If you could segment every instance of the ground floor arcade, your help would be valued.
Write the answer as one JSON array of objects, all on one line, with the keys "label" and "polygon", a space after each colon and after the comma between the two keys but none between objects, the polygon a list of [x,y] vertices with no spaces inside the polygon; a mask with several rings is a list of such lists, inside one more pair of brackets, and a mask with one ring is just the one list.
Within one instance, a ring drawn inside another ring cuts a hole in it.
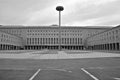
[{"label": "ground floor arcade", "polygon": [[[26,48],[24,49],[29,50],[39,50],[44,49],[57,50],[59,49],[59,45],[55,45],[57,46],[53,45],[52,46],[46,45],[41,45],[43,46],[39,45],[38,46],[34,45],[36,46],[30,45],[28,45],[24,47]],[[69,50],[83,50],[84,48],[84,46],[67,46],[61,45],[61,49],[64,50],[64,49]]]},{"label": "ground floor arcade", "polygon": [[108,44],[102,44],[90,46],[87,47],[88,50],[120,50],[120,43],[110,43]]},{"label": "ground floor arcade", "polygon": [[11,45],[5,44],[0,44],[0,50],[21,50],[24,49],[20,46]]}]

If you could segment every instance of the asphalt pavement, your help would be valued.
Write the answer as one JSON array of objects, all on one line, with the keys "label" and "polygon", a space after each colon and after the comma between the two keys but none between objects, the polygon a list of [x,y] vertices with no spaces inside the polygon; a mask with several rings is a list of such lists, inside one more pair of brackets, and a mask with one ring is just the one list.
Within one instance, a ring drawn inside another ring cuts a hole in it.
[{"label": "asphalt pavement", "polygon": [[[38,51],[36,52],[26,53],[22,53],[21,56],[14,54],[17,55],[18,59],[14,58],[1,58],[0,61],[0,80],[120,80],[120,57],[115,57],[120,54],[116,54],[118,55],[112,53],[108,54],[107,52],[107,54],[99,52],[96,53],[88,51],[81,51],[78,55],[79,51],[76,51],[76,55],[74,50],[73,54],[69,51],[64,51],[56,52],[55,50],[54,54],[51,54],[52,51],[48,53],[51,53],[49,54],[44,53],[40,54],[39,54],[40,52]],[[52,58],[48,59],[38,59],[41,54],[43,56],[48,55],[52,55],[52,57],[56,55],[59,55],[59,57],[63,57],[65,58],[57,59]],[[66,56],[70,56],[68,55],[74,55],[74,56],[71,57],[78,57],[76,58],[69,58],[65,59]],[[23,54],[26,55],[24,58],[18,58],[23,56]],[[102,57],[104,54],[104,56],[106,55],[108,57]],[[89,58],[87,57],[85,57],[85,55],[88,56],[89,54]],[[100,56],[101,57],[96,57],[96,56]],[[92,54],[93,55],[95,56],[92,57]],[[82,57],[82,58],[80,57],[81,55]],[[37,59],[34,58],[38,57],[37,58]],[[10,53],[9,55],[11,55]],[[14,55],[13,53],[12,55]],[[15,55],[14,57],[16,57]],[[37,54],[34,54],[35,53]],[[91,55],[91,58],[90,56]],[[84,57],[86,58],[83,58]]]}]

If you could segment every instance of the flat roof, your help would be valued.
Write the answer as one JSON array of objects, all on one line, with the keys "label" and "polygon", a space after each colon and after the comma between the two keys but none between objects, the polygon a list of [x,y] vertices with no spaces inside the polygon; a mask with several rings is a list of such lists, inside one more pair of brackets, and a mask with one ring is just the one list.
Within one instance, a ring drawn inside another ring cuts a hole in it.
[{"label": "flat roof", "polygon": [[95,36],[100,34],[104,34],[106,32],[110,31],[119,27],[120,27],[120,25],[117,26],[112,28],[101,32],[97,34],[94,34],[94,35],[87,38],[87,39],[90,38],[94,37]]},{"label": "flat roof", "polygon": [[[29,28],[30,29],[35,28],[33,29],[38,28],[46,28],[44,29],[49,28],[59,28],[59,26],[21,26],[15,25],[17,26],[13,25],[4,25],[0,26],[0,28],[2,28],[7,29],[5,28],[9,29],[13,28],[18,29],[28,29]],[[82,29],[110,29],[115,27],[112,26],[61,26],[61,28],[76,28],[79,29],[77,28]]]}]

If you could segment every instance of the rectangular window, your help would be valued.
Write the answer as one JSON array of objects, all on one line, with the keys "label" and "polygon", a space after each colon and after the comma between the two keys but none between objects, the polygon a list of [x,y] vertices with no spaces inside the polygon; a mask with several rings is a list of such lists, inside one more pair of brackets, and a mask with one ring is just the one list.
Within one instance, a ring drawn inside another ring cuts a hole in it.
[{"label": "rectangular window", "polygon": [[40,44],[42,44],[42,38],[40,38]]},{"label": "rectangular window", "polygon": [[50,44],[50,38],[48,38],[48,44]]},{"label": "rectangular window", "polygon": [[71,41],[72,41],[70,37],[70,43],[71,45]]},{"label": "rectangular window", "polygon": [[35,44],[37,44],[37,38],[35,38]]},{"label": "rectangular window", "polygon": [[45,40],[43,37],[43,45],[45,41]]},{"label": "rectangular window", "polygon": [[82,37],[81,39],[81,45],[82,43]]},{"label": "rectangular window", "polygon": [[29,38],[27,38],[27,44],[29,44]]},{"label": "rectangular window", "polygon": [[78,39],[78,44],[80,44],[79,37]]},{"label": "rectangular window", "polygon": [[62,38],[62,44],[64,44],[64,38]]},{"label": "rectangular window", "polygon": [[116,30],[116,34],[118,34],[118,30]]},{"label": "rectangular window", "polygon": [[69,38],[67,38],[67,44],[69,44]]},{"label": "rectangular window", "polygon": [[37,42],[38,42],[39,45],[39,37]]},{"label": "rectangular window", "polygon": [[32,38],[32,44],[34,44],[34,38]]},{"label": "rectangular window", "polygon": [[54,44],[56,44],[56,38],[54,38]]},{"label": "rectangular window", "polygon": [[77,38],[75,38],[75,44],[77,44]]},{"label": "rectangular window", "polygon": [[56,38],[56,41],[58,45],[58,38]]},{"label": "rectangular window", "polygon": [[46,38],[46,45],[48,42],[48,38]]},{"label": "rectangular window", "polygon": [[51,44],[53,44],[53,38],[51,38]]},{"label": "rectangular window", "polygon": [[30,45],[31,43],[31,37],[30,39]]},{"label": "rectangular window", "polygon": [[67,44],[67,39],[65,37],[65,44]]}]

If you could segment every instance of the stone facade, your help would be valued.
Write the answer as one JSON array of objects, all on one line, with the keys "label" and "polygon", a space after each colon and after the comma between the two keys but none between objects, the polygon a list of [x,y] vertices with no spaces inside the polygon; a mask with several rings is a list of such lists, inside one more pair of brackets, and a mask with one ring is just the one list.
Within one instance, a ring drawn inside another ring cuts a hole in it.
[{"label": "stone facade", "polygon": [[[61,48],[63,49],[76,50],[81,50],[85,49],[87,44],[86,40],[87,38],[105,31],[111,29],[110,27],[104,26],[106,27],[102,26],[103,27],[99,26],[85,26],[87,27],[83,26],[61,26],[61,28],[59,31],[59,27],[57,26],[4,26],[4,25],[0,27],[0,30],[3,32],[11,34],[19,37],[22,38],[22,41],[21,41],[24,47],[24,49],[32,50],[37,49],[35,50],[42,49],[57,49],[59,48],[59,44],[61,44]],[[60,31],[60,35],[59,34]]]},{"label": "stone facade", "polygon": [[111,29],[104,31],[100,33],[99,33],[87,38],[87,47],[86,45],[87,49],[92,50],[120,50],[120,26],[116,26],[118,27],[115,27]]},{"label": "stone facade", "polygon": [[0,31],[0,50],[16,50],[24,48],[23,47],[23,43],[22,40],[23,42],[22,38],[19,37],[8,33],[6,33],[2,31]]}]

